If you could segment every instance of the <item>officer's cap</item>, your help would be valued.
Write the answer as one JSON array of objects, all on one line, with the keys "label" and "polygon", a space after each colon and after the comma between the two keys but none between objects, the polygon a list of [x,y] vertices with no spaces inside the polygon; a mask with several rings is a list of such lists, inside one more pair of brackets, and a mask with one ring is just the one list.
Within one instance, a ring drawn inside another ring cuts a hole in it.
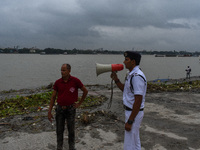
[{"label": "officer's cap", "polygon": [[141,55],[139,53],[132,51],[125,51],[124,53],[124,57],[129,57],[132,61],[134,59],[136,61],[136,65],[139,65],[141,59]]}]

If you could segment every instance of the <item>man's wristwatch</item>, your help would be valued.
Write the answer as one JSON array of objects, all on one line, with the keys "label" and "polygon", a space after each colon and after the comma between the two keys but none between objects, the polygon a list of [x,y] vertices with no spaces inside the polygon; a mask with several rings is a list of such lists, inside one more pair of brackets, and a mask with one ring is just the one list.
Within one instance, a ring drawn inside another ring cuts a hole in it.
[{"label": "man's wristwatch", "polygon": [[133,124],[134,120],[128,120],[127,123],[131,125]]}]

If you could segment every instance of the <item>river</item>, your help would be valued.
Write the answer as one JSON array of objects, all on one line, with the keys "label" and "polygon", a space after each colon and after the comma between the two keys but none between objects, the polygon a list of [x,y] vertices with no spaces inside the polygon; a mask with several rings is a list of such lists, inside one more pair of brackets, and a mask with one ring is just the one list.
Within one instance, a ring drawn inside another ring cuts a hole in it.
[{"label": "river", "polygon": [[[63,63],[70,63],[72,68],[71,75],[78,77],[84,84],[110,84],[111,81],[109,72],[101,74],[98,77],[96,74],[96,63],[105,64],[123,64],[124,59],[123,55],[65,55],[51,55],[29,54],[0,54],[0,91],[13,89],[16,90],[27,88],[34,88],[47,85],[53,82],[57,79],[61,77],[60,72],[60,68]],[[168,78],[173,79],[184,78],[186,73],[185,70],[189,65],[192,69],[191,76],[200,76],[200,66],[199,57],[154,57],[154,55],[142,55],[140,67],[146,75],[147,80],[162,79]],[[123,82],[127,69],[118,72],[119,77]]]}]

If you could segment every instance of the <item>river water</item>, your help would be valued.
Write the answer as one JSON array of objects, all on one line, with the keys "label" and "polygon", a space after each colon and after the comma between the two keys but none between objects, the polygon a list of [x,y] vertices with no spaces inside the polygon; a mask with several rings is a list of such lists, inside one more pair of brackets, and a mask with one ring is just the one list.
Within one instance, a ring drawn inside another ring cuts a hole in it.
[{"label": "river water", "polygon": [[[13,89],[15,90],[27,88],[34,88],[47,85],[53,82],[57,79],[61,77],[60,72],[61,65],[64,63],[70,63],[72,68],[71,75],[78,77],[84,84],[110,84],[111,81],[109,72],[101,74],[97,77],[96,72],[96,63],[105,64],[123,64],[124,59],[123,55],[65,55],[51,55],[29,54],[0,54],[0,91]],[[140,66],[149,81],[156,79],[164,79],[168,78],[173,79],[184,78],[186,74],[185,70],[188,65],[192,68],[192,76],[200,76],[200,64],[199,57],[154,57],[154,55],[142,55],[142,58]],[[119,71],[118,74],[119,77],[123,82],[127,69],[122,70],[124,71]]]}]

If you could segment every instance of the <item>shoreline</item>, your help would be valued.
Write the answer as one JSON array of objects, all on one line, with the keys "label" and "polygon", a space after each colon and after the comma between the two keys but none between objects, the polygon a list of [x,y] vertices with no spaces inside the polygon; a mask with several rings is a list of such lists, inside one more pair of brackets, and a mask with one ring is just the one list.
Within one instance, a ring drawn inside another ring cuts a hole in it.
[{"label": "shoreline", "polygon": [[[182,78],[173,79],[167,78],[169,79],[165,78],[161,79],[159,78],[153,80],[147,81],[150,83],[163,83],[172,84],[178,82],[178,83],[187,82],[191,81],[200,80],[200,76],[191,76],[190,79]],[[26,88],[14,89],[4,90],[0,90],[0,93],[5,92],[20,91],[26,90],[30,90],[37,89],[35,90],[44,89],[48,89],[52,88],[53,84],[53,82],[51,82],[47,85],[42,85],[37,87],[31,88]],[[85,86],[110,86],[110,83],[106,84],[85,84]]]},{"label": "shoreline", "polygon": [[[0,91],[0,100],[7,98],[11,98],[16,96],[17,95],[23,96],[37,93],[41,93],[49,91],[51,91],[53,86],[53,83],[49,83],[48,85],[44,85],[36,88],[23,88],[18,90],[12,89],[8,90],[4,90]],[[189,79],[182,78],[178,79],[157,79],[150,81],[147,82],[150,84],[164,84],[168,85],[173,84],[178,84],[186,82],[190,84],[194,81],[200,81],[200,76],[193,76]],[[109,84],[102,85],[98,84],[93,84],[95,85],[84,85],[89,88],[92,87],[93,89],[91,90],[94,90],[100,88],[106,88],[110,89],[111,85]],[[149,91],[152,92],[160,92],[158,91]],[[114,88],[116,88],[116,86],[114,83]]]},{"label": "shoreline", "polygon": [[[146,100],[144,113],[145,113],[140,130],[140,134],[142,147],[142,150],[150,150],[148,149],[157,150],[175,150],[179,149],[200,150],[199,136],[200,128],[199,126],[200,122],[199,114],[200,104],[200,90],[195,91],[161,92],[148,92],[146,96]],[[122,102],[122,92],[114,86],[112,104],[110,109],[107,108],[110,96],[110,85],[92,85],[88,87],[88,95],[99,96],[103,95],[109,99],[101,105],[85,109],[77,109],[76,128],[76,148],[80,150],[119,150],[123,149],[124,121],[124,116]],[[53,125],[48,121],[47,114],[47,110],[40,111],[28,114],[12,116],[2,119],[0,119],[0,146],[1,144],[0,150],[10,150],[10,148],[25,150],[33,150],[37,149],[46,150],[54,150],[56,147],[55,121]],[[16,94],[28,94],[43,91],[39,89],[32,90],[22,90],[15,93]],[[81,117],[84,113],[87,115],[89,119],[87,123],[81,121]],[[64,136],[65,142],[64,147],[67,148],[67,131]],[[191,77],[191,81],[195,81],[198,77]],[[184,82],[181,78],[178,82]],[[7,92],[8,95],[15,95]],[[171,81],[171,83],[178,81]]]}]

